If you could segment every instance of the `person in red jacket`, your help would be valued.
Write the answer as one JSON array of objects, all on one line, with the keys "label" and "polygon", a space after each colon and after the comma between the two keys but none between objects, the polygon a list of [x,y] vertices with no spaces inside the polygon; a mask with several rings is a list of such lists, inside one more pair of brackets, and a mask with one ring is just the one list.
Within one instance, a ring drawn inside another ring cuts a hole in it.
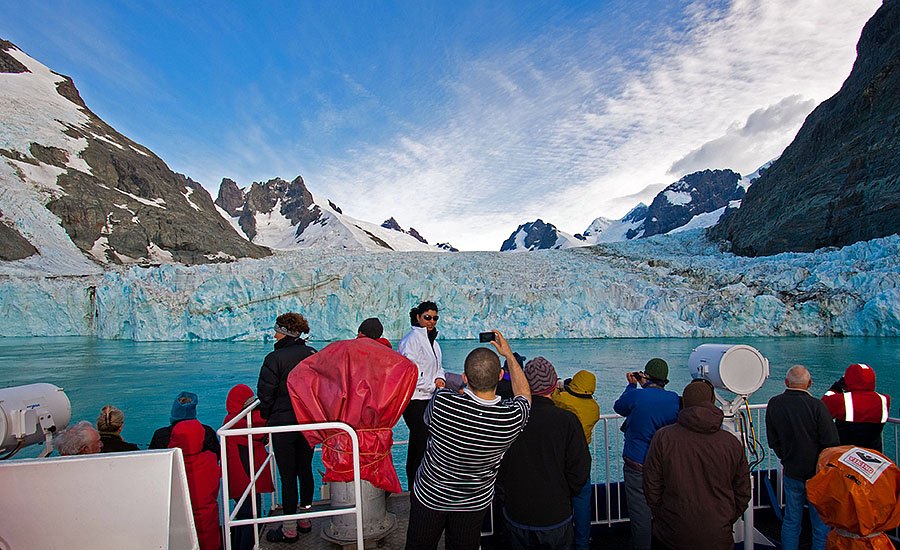
[{"label": "person in red jacket", "polygon": [[[247,436],[228,436],[225,441],[225,448],[227,463],[229,497],[236,503],[250,484],[250,467]],[[223,421],[223,425],[231,421],[248,405],[255,399],[252,389],[244,384],[238,384],[230,390],[226,400],[226,409],[228,414]],[[255,543],[252,526],[243,526],[232,529],[232,549],[241,550],[253,548]],[[270,465],[268,464],[257,480],[255,487],[257,494],[257,511],[261,513],[261,504],[260,493],[274,493],[273,478]],[[266,448],[267,435],[260,434],[253,437],[253,469],[257,471],[268,455]],[[248,495],[234,519],[248,519],[252,517],[252,497]],[[265,426],[265,422],[257,408],[251,414],[253,428]],[[231,428],[236,429],[246,428],[248,424],[245,416],[235,423]]]},{"label": "person in red jacket", "polygon": [[218,496],[221,471],[214,452],[203,450],[204,428],[196,418],[179,422],[173,427],[170,441],[169,448],[180,448],[183,454],[195,526],[197,532],[200,550],[218,550],[221,546],[219,519]]},{"label": "person in red jacket", "polygon": [[882,430],[889,416],[890,396],[875,392],[876,378],[874,370],[866,364],[854,364],[847,367],[844,376],[833,385],[822,398],[835,422],[841,445],[852,445],[882,451]]}]

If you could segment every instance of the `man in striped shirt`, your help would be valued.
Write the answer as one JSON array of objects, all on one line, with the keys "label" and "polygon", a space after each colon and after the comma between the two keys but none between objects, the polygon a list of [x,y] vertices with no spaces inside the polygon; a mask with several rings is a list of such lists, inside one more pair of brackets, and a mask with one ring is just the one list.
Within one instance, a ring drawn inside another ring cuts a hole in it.
[{"label": "man in striped shirt", "polygon": [[446,550],[474,550],[480,546],[480,530],[484,515],[493,497],[495,480],[503,455],[524,428],[530,411],[531,395],[528,382],[506,339],[495,329],[492,344],[508,363],[514,398],[502,401],[496,394],[496,387],[502,375],[499,357],[491,349],[481,347],[474,350],[465,359],[464,377],[467,387],[459,394],[445,389],[437,391],[425,411],[425,421],[428,426],[429,437],[424,457],[417,473],[412,494],[406,550],[434,550],[444,532]]}]

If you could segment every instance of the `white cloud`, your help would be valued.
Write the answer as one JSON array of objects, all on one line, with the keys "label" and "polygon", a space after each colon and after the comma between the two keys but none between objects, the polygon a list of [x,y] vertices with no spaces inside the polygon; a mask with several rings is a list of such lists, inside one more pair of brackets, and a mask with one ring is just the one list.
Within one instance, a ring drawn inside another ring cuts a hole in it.
[{"label": "white cloud", "polygon": [[752,112],[743,126],[733,125],[727,129],[726,134],[704,144],[673,163],[668,172],[677,179],[686,174],[705,169],[729,168],[744,174],[751,173],[761,166],[760,159],[772,159],[780,155],[785,146],[785,138],[794,136],[806,117],[817,104],[814,100],[804,100],[798,95],[786,97],[777,104]]},{"label": "white cloud", "polygon": [[[816,0],[771,2],[739,0],[712,12],[705,3],[691,4],[687,32],[668,31],[665,42],[652,41],[636,60],[625,63],[614,57],[597,56],[597,37],[587,33],[553,33],[487,58],[460,61],[448,85],[456,95],[445,110],[388,143],[369,146],[313,170],[307,180],[355,215],[379,219],[394,215],[403,226],[413,225],[431,240],[449,241],[464,249],[495,249],[520,223],[540,217],[569,232],[581,232],[595,216],[620,217],[632,206],[615,199],[652,185],[676,180],[668,173],[674,165],[700,169],[701,161],[715,162],[720,168],[751,170],[780,153],[791,140],[807,110],[836,92],[852,66],[860,29],[881,3],[875,0],[857,1]],[[746,153],[727,162],[741,145]]]}]

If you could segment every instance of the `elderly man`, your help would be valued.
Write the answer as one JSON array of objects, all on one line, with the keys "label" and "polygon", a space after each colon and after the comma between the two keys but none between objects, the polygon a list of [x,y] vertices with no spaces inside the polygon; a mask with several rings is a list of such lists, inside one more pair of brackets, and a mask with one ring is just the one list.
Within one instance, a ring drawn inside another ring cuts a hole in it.
[{"label": "elderly man", "polygon": [[807,499],[805,483],[815,475],[818,456],[822,450],[839,444],[838,434],[825,403],[809,394],[812,381],[809,371],[799,364],[788,369],[785,380],[787,390],[769,400],[765,418],[768,443],[781,460],[783,466],[785,510],[781,533],[783,550],[794,550],[798,548],[802,521],[803,505],[808,506],[813,532],[813,550],[825,550],[827,538],[830,528],[823,523],[816,510]]},{"label": "elderly man", "polygon": [[712,386],[707,380],[694,380],[683,389],[683,407],[678,415],[676,423],[662,428],[653,436],[644,465],[643,476],[644,494],[653,514],[653,536],[661,546],[675,550],[733,550],[732,526],[745,510],[751,496],[751,488],[748,462],[742,445],[734,435],[722,429],[723,413],[715,404],[715,394]]},{"label": "elderly man", "polygon": [[423,460],[418,469],[411,495],[409,522],[406,543],[406,550],[435,550],[443,532],[447,550],[474,550],[479,548],[481,523],[494,495],[494,484],[502,457],[522,431],[528,420],[531,404],[531,394],[528,381],[503,335],[495,330],[495,339],[491,343],[508,361],[514,396],[511,400],[501,400],[496,394],[497,385],[502,375],[500,362],[496,353],[488,348],[477,348],[467,356],[464,365],[466,387],[461,394],[442,388],[434,394],[425,411],[425,420],[429,436]]},{"label": "elderly man", "polygon": [[99,432],[94,427],[89,421],[80,421],[54,437],[54,444],[62,456],[67,456],[93,454],[100,453],[102,448],[102,444]]}]

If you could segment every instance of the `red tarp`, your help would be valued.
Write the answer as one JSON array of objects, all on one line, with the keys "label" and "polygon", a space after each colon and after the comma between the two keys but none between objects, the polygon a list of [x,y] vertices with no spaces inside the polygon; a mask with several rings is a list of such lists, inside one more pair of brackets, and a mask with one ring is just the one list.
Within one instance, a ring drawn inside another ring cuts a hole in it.
[{"label": "red tarp", "polygon": [[[361,477],[379,488],[396,493],[401,491],[400,483],[392,462],[391,451],[393,440],[392,428],[399,420],[412,395],[418,375],[417,367],[410,360],[380,343],[367,337],[333,343],[299,363],[288,376],[287,384],[298,423],[302,424],[335,421],[347,423],[357,431],[360,447]],[[310,445],[322,444],[323,460],[326,470],[323,481],[353,481],[352,445],[349,435],[339,430],[303,431]]]},{"label": "red tarp", "polygon": [[850,446],[839,446],[826,449],[820,454],[817,465],[817,474],[806,483],[808,498],[815,506],[823,521],[834,528],[828,536],[827,545],[828,550],[886,550],[894,548],[888,537],[883,532],[897,527],[900,522],[900,470],[882,454],[870,449]]}]

